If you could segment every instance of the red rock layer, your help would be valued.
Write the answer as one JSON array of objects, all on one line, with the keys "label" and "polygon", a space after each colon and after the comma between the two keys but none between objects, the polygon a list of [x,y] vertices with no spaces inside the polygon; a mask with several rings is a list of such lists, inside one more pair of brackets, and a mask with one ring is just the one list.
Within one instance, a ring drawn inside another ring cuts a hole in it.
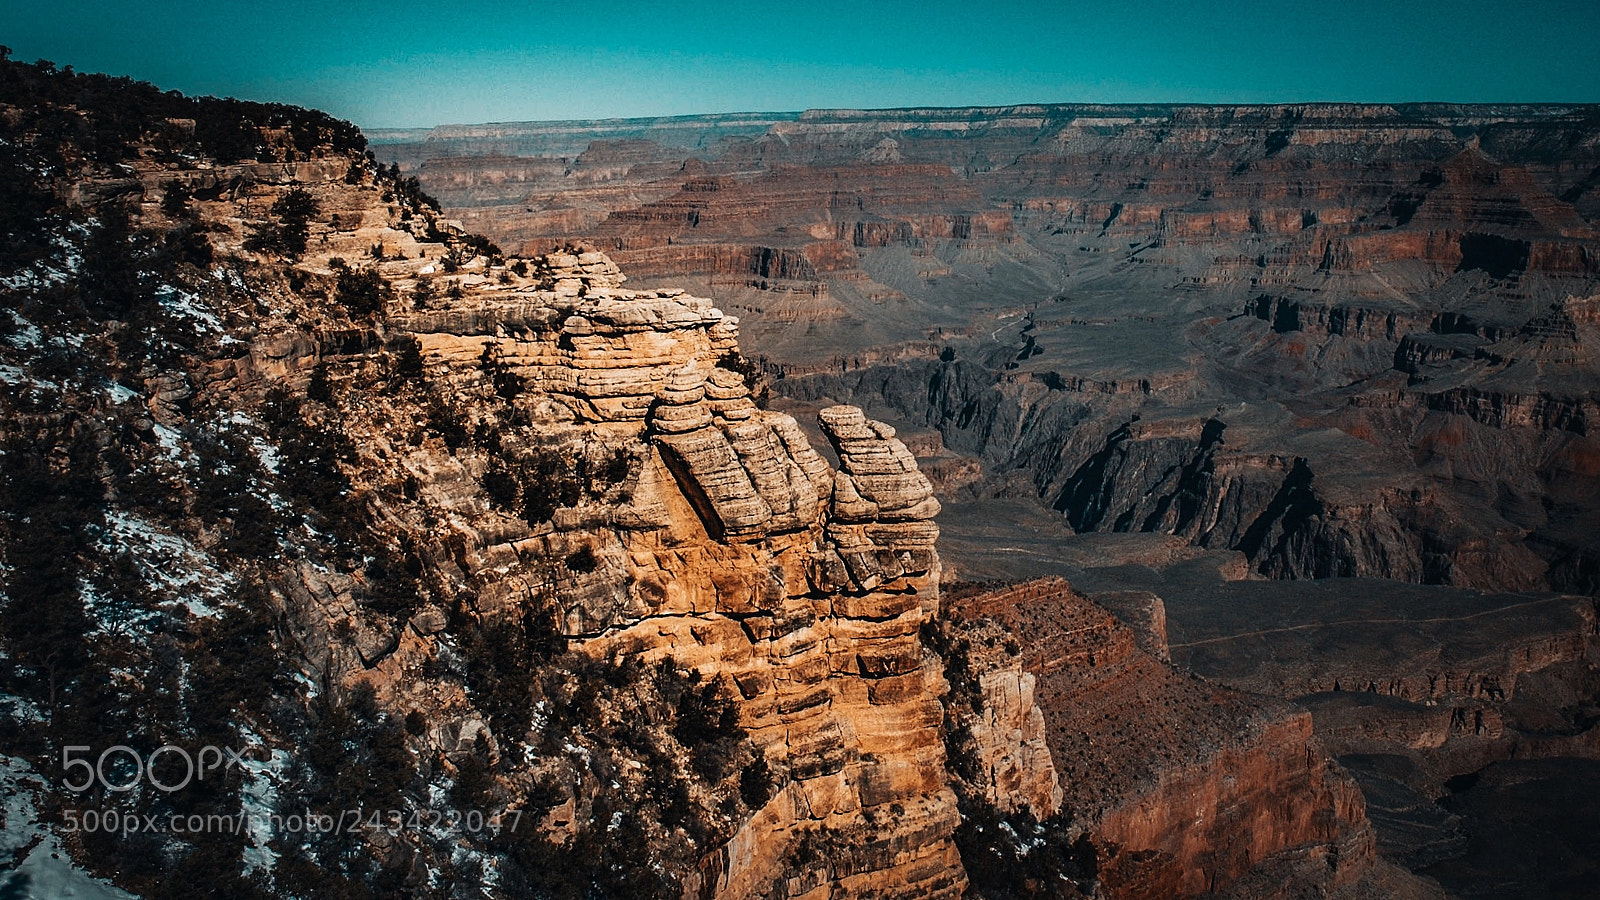
[{"label": "red rock layer", "polygon": [[1239,693],[1179,672],[1138,647],[1133,630],[1056,578],[953,602],[949,613],[956,618],[988,617],[1002,621],[1021,644],[1023,668],[1037,677],[1036,699],[1044,714],[1047,741],[1064,790],[1064,809],[1100,849],[1101,878],[1109,896],[1130,898],[1195,896],[1221,889],[1270,861],[1309,856],[1326,860],[1327,888],[1354,881],[1373,859],[1372,835],[1358,786],[1328,757],[1312,734],[1311,715],[1287,704]]}]

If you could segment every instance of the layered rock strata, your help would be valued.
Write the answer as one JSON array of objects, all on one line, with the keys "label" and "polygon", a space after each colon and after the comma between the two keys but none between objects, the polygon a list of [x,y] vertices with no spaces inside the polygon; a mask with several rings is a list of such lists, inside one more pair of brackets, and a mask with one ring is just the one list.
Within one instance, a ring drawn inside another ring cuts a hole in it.
[{"label": "layered rock strata", "polygon": [[[837,472],[813,449],[792,417],[756,408],[742,375],[716,364],[736,349],[736,320],[679,291],[624,291],[603,255],[547,255],[541,268],[554,290],[515,290],[391,319],[390,327],[417,340],[433,379],[475,378],[490,358],[531,389],[519,402],[561,443],[626,448],[643,456],[627,508],[558,510],[553,531],[505,541],[483,525],[456,530],[462,572],[479,583],[479,601],[511,604],[533,587],[514,560],[586,545],[601,562],[593,573],[562,575],[556,586],[562,631],[595,658],[643,657],[695,668],[739,697],[740,722],[786,783],[688,883],[707,896],[960,896],[965,881],[950,836],[956,822],[953,797],[943,781],[943,748],[939,738],[941,678],[919,645],[918,627],[938,613],[937,501],[894,431],[847,406],[823,410],[820,423],[841,462]],[[789,861],[806,834],[826,834],[835,851],[816,867],[797,868]]]},{"label": "layered rock strata", "polygon": [[[943,680],[919,633],[940,612],[937,504],[904,441],[854,407],[820,403],[819,426],[839,464],[830,467],[791,417],[760,408],[732,319],[682,290],[629,290],[613,262],[585,246],[513,260],[440,217],[415,184],[365,158],[354,128],[287,109],[211,101],[191,109],[152,88],[4,61],[6,96],[48,87],[3,118],[19,154],[17,198],[43,215],[0,255],[14,320],[0,345],[4,378],[6,546],[7,749],[43,762],[62,740],[153,742],[214,735],[250,745],[248,770],[199,804],[224,816],[256,814],[249,834],[88,838],[64,848],[143,892],[186,879],[211,893],[388,894],[449,884],[452,894],[777,897],[960,896],[966,883],[951,832],[961,833],[941,735]],[[1324,848],[1355,817],[1314,753],[1277,753],[1295,723],[1199,685],[1183,687],[1097,612],[1049,588],[998,600],[987,628],[1027,636],[1028,653],[997,652],[964,682],[985,805],[1042,819],[1078,807],[1107,835],[1104,885],[1122,894],[1192,892],[1190,865],[1219,880],[1293,841],[1336,882],[1347,874]],[[904,162],[900,141],[878,135],[855,155],[902,185],[895,190],[809,191],[798,205],[831,205],[805,238],[760,243],[761,278],[847,272],[856,251],[889,251],[921,278],[950,274],[933,243],[987,266],[1007,237],[1008,212],[919,210],[955,169]],[[508,829],[364,828],[303,838],[267,822],[268,814],[334,810],[357,800],[372,809],[526,815]],[[1145,682],[1182,711],[1155,717],[1167,742],[1113,741],[1117,766],[1062,742],[1075,726],[1104,745],[1130,717],[1105,705]],[[619,172],[660,172],[668,157],[639,142],[585,150],[578,177],[602,188]],[[652,226],[681,213],[718,225],[714,207],[681,196],[641,215]],[[136,790],[114,799],[128,820],[168,812],[169,799]],[[1152,651],[1163,648],[1159,603],[1127,596]],[[686,167],[684,194],[752,195]],[[1276,817],[1261,814],[1256,791],[1281,788],[1304,800]],[[1026,856],[1034,844],[997,828],[988,845]],[[1038,379],[1111,394],[1131,381]],[[1225,828],[1245,818],[1263,823],[1239,849]],[[282,162],[203,160],[218,136],[223,151]],[[775,124],[726,121],[703,140]],[[869,287],[851,302],[897,304]],[[634,198],[646,207],[672,195],[652,188]]]},{"label": "layered rock strata", "polygon": [[[620,253],[637,275],[710,288],[742,316],[751,351],[765,357],[782,396],[892,410],[896,426],[939,429],[947,447],[982,461],[972,491],[1016,497],[1022,471],[1039,499],[1066,512],[1077,530],[1179,533],[1206,548],[1244,549],[1258,571],[1274,577],[1373,576],[1499,590],[1595,591],[1600,555],[1592,540],[1595,500],[1579,482],[1593,453],[1595,329],[1568,311],[1600,286],[1595,106],[1325,103],[1251,107],[1040,105],[971,109],[819,110],[772,120],[759,136],[676,151],[682,168],[664,172],[671,148],[620,142],[585,148],[611,194],[602,203],[583,163],[490,196],[456,188],[462,157],[406,157],[450,202],[476,214],[503,208],[494,233],[505,242],[544,239],[539,218],[584,210],[583,232]],[[617,125],[584,125],[570,131],[604,140]],[[1217,447],[1201,440],[1211,420],[1229,429]],[[1150,434],[1154,420],[1182,421],[1182,433]],[[886,346],[918,349],[885,359]]]}]

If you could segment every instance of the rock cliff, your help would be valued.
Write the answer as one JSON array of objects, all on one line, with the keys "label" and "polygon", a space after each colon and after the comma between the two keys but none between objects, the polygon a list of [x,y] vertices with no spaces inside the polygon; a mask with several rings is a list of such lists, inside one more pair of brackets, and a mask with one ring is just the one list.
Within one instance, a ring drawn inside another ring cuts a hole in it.
[{"label": "rock cliff", "polygon": [[1059,773],[1060,806],[1071,828],[1091,836],[1098,853],[1097,873],[1108,897],[1177,897],[1216,893],[1253,873],[1258,883],[1289,860],[1320,859],[1324,880],[1314,887],[1301,876],[1279,876],[1299,890],[1335,891],[1369,874],[1374,842],[1360,791],[1313,738],[1310,715],[1287,705],[1214,686],[1172,668],[1139,646],[1158,639],[1149,631],[1141,642],[1130,628],[1056,578],[961,598],[950,610],[956,622],[993,621],[1010,635],[1043,719],[1044,738]]},{"label": "rock cliff", "polygon": [[[893,430],[849,407],[828,408],[819,418],[841,464],[837,472],[813,449],[792,417],[756,408],[743,375],[718,363],[737,353],[736,321],[681,291],[624,291],[615,267],[598,252],[548,255],[534,261],[552,290],[486,289],[440,307],[390,318],[392,333],[417,340],[427,379],[459,389],[483,380],[484,358],[526,387],[515,403],[530,414],[526,437],[595,455],[624,454],[630,459],[626,506],[586,505],[556,511],[551,527],[510,528],[471,493],[435,512],[441,519],[481,524],[429,537],[454,545],[461,576],[474,585],[478,600],[514,606],[529,590],[533,560],[588,552],[598,562],[591,573],[567,572],[552,584],[556,622],[574,650],[597,659],[665,661],[695,670],[738,699],[739,720],[768,766],[787,783],[700,867],[701,887],[710,896],[822,896],[890,891],[909,896],[959,896],[963,882],[952,844],[955,804],[942,780],[938,671],[924,660],[917,629],[938,613],[937,501]],[[791,860],[803,839],[830,841],[821,864],[797,872]],[[459,468],[464,462],[441,453],[436,459],[413,458],[409,467]],[[472,417],[493,414],[459,402],[454,408]]]}]

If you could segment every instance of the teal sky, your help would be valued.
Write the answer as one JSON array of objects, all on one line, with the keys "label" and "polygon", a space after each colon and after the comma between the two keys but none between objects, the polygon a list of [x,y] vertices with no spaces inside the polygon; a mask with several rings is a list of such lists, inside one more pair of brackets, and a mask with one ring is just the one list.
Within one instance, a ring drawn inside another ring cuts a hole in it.
[{"label": "teal sky", "polygon": [[1011,2],[860,0],[780,4],[715,0],[687,3],[618,2],[534,3],[393,0],[383,3],[86,0],[0,1],[0,41],[25,61],[44,58],[85,71],[127,74],[173,90],[311,105],[369,127],[838,107],[873,108],[1053,102],[1527,101],[1600,102],[1600,0],[1317,2]]}]

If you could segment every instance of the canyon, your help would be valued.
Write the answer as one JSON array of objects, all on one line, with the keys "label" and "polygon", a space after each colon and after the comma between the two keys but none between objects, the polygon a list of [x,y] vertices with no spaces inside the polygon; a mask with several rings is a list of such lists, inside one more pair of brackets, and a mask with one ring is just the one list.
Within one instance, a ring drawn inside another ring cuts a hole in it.
[{"label": "canyon", "polygon": [[[1026,107],[751,114],[373,132],[307,109],[164,93],[151,85],[0,59],[0,653],[0,891],[21,896],[775,897],[1322,897],[1579,896],[1593,880],[1600,694],[1595,460],[1600,112],[1583,106]],[[174,758],[227,749],[221,774],[185,779]],[[100,763],[80,788],[69,777],[85,752]]]},{"label": "canyon", "polygon": [[1310,104],[1278,107],[1056,106],[890,111],[809,111],[753,134],[709,118],[679,134],[586,123],[547,124],[568,136],[567,152],[515,157],[454,130],[373,139],[382,156],[402,161],[461,221],[506,245],[535,248],[559,235],[592,239],[645,285],[662,278],[712,291],[743,320],[746,339],[785,403],[860,402],[904,429],[927,433],[992,495],[1025,492],[1064,513],[1074,531],[1178,533],[1200,547],[1241,548],[1268,577],[1366,576],[1471,587],[1595,592],[1594,372],[1600,286],[1595,173],[1600,171],[1600,115],[1593,107]]},{"label": "canyon", "polygon": [[[1527,811],[1592,781],[1600,477],[1593,424],[1600,409],[1600,109],[1584,105],[1346,104],[1262,106],[1048,105],[956,109],[848,110],[690,119],[496,125],[495,144],[462,127],[371,136],[374,150],[438,196],[449,217],[527,253],[576,236],[609,254],[639,284],[708,292],[741,320],[742,347],[765,376],[772,409],[788,412],[819,443],[815,414],[843,402],[893,426],[942,501],[940,552],[948,585],[1057,578],[1133,625],[1160,620],[1167,636],[1139,646],[1213,682],[1308,709],[1314,735],[1362,784],[1381,862],[1414,870],[1460,896],[1547,896],[1583,883],[1591,831],[1555,828]],[[1028,653],[1052,653],[1051,631],[1022,609],[999,617]],[[1025,692],[1020,668],[1004,696],[1033,696],[1047,724],[1082,696],[1045,693],[1043,669]],[[1305,726],[1258,711],[1252,721],[1293,745]],[[1012,778],[1008,793],[1043,798],[1045,789]],[[1544,847],[1546,871],[1511,861]],[[1044,730],[1057,773],[1072,765]]]},{"label": "canyon", "polygon": [[[1185,895],[1435,896],[1430,884],[1378,858],[1360,792],[1311,731],[1312,716],[1173,668],[1160,599],[1134,590],[1083,594],[1056,579],[997,589],[957,582],[946,569],[940,489],[918,461],[934,444],[850,403],[786,413],[761,363],[746,356],[739,319],[687,289],[635,281],[612,256],[581,240],[510,253],[445,217],[418,182],[372,157],[355,128],[312,110],[177,96],[137,83],[0,60],[4,220],[0,543],[4,552],[0,692],[5,891],[19,895],[545,897],[1123,897]],[[191,780],[172,764],[229,748],[222,774]],[[83,752],[101,761],[82,787],[69,777]],[[1185,838],[1178,816],[1209,823]]]}]

